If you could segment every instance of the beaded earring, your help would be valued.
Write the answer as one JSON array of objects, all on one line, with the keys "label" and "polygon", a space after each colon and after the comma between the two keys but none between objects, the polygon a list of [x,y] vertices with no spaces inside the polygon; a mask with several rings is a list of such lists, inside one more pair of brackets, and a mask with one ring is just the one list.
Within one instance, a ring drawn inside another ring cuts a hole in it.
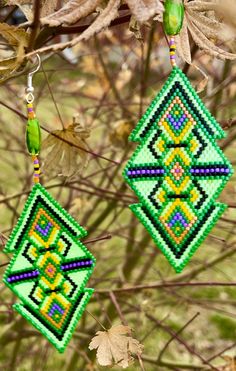
[{"label": "beaded earring", "polygon": [[28,86],[26,90],[26,100],[28,115],[28,121],[26,131],[26,142],[28,151],[32,158],[34,166],[34,185],[25,205],[22,213],[5,247],[5,252],[14,254],[12,259],[4,275],[4,282],[19,298],[21,302],[12,306],[56,347],[59,352],[63,352],[72,336],[74,330],[94,290],[85,287],[94,269],[95,261],[93,256],[79,240],[88,234],[52,197],[40,183],[40,170],[38,157],[41,139],[39,123],[35,115],[33,107],[34,95],[34,89],[32,83],[33,74],[40,68],[40,58],[37,54],[38,67],[28,75]]},{"label": "beaded earring", "polygon": [[226,136],[224,132],[202,102],[186,76],[176,65],[176,50],[175,37],[180,31],[182,26],[184,13],[183,1],[176,0],[165,0],[164,29],[169,38],[170,57],[172,71],[167,81],[131,134],[128,140],[140,143],[124,169],[124,178],[138,197],[140,204],[130,205],[131,209],[150,234],[155,243],[177,272],[181,272],[196,250],[206,237],[226,208],[226,205],[215,202],[233,172],[232,167],[215,141]]}]

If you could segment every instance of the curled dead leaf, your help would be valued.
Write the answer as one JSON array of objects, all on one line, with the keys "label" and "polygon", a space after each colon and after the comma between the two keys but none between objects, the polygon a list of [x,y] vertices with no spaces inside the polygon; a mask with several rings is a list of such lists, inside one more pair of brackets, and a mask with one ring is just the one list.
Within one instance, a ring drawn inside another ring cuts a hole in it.
[{"label": "curled dead leaf", "polygon": [[112,327],[106,331],[98,331],[91,341],[89,345],[89,350],[97,349],[97,357],[98,363],[102,366],[107,366],[118,365],[123,368],[127,368],[132,360],[133,360],[132,355],[141,355],[143,350],[143,345],[139,343],[139,341],[127,335],[130,334],[131,330],[129,326],[118,325]]},{"label": "curled dead leaf", "polygon": [[44,161],[44,173],[50,176],[54,175],[58,175],[70,178],[79,174],[83,168],[87,165],[87,153],[82,150],[87,148],[86,139],[90,136],[90,131],[82,126],[83,125],[77,123],[73,123],[66,128],[62,130],[56,130],[50,133],[47,138],[43,142],[43,147],[47,153],[46,157]]},{"label": "curled dead leaf", "polygon": [[22,29],[18,29],[17,27],[11,26],[5,23],[0,23],[0,37],[3,41],[3,45],[1,45],[0,52],[0,81],[3,81],[10,77],[22,64],[25,54],[25,48],[27,47],[29,39],[29,34]]}]

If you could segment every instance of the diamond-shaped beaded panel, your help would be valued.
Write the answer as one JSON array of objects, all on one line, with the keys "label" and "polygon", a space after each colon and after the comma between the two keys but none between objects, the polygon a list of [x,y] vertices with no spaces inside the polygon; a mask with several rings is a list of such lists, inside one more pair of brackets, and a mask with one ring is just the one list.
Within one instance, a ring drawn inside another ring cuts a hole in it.
[{"label": "diamond-shaped beaded panel", "polygon": [[143,224],[151,235],[157,246],[163,253],[177,272],[181,271],[224,211],[226,206],[215,202],[233,171],[231,165],[215,141],[225,136],[224,132],[202,102],[184,74],[178,67],[174,67],[170,76],[161,91],[153,101],[130,136],[131,141],[139,142],[138,147],[129,161],[124,171],[124,176],[127,182],[139,198],[140,203],[129,206]]},{"label": "diamond-shaped beaded panel", "polygon": [[20,300],[20,303],[15,304],[14,308],[35,327],[56,347],[59,352],[63,352],[70,339],[77,324],[94,290],[85,288],[86,284],[92,273],[95,263],[94,257],[79,240],[88,234],[49,194],[40,184],[35,184],[20,217],[9,239],[5,249],[6,253],[15,253],[4,275],[4,282]]}]

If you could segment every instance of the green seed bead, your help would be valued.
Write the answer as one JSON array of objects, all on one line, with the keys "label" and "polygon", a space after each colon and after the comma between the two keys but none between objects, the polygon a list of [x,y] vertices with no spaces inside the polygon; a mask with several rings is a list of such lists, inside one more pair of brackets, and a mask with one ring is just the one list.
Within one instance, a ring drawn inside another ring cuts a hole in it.
[{"label": "green seed bead", "polygon": [[39,153],[41,146],[41,134],[40,130],[39,121],[35,118],[33,119],[28,119],[26,131],[26,141],[28,152],[32,155],[36,155]]},{"label": "green seed bead", "polygon": [[184,14],[184,9],[183,0],[165,0],[164,7],[163,22],[165,31],[167,35],[173,36],[179,33],[182,27]]}]

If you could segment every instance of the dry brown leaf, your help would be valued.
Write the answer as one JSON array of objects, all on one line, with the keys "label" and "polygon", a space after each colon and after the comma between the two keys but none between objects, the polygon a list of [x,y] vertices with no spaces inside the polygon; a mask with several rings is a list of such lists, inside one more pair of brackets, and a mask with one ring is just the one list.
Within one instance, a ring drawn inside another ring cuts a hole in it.
[{"label": "dry brown leaf", "polygon": [[207,51],[210,55],[215,56],[221,59],[229,59],[233,60],[236,59],[236,54],[230,53],[221,48],[217,46],[210,40],[209,40],[201,30],[201,29],[196,26],[196,22],[193,21],[193,19],[187,16],[188,22],[188,27],[193,39],[200,48]]},{"label": "dry brown leaf", "polygon": [[148,20],[153,16],[159,13],[163,13],[163,6],[160,0],[126,0],[127,3],[132,13],[139,22],[144,22]]},{"label": "dry brown leaf", "polygon": [[49,134],[47,138],[43,142],[43,148],[47,151],[47,155],[44,162],[44,172],[48,175],[58,175],[66,177],[71,177],[75,176],[86,166],[87,162],[87,153],[82,150],[87,148],[86,139],[90,136],[90,131],[84,128],[81,124],[73,123],[63,130],[56,130]]},{"label": "dry brown leaf", "polygon": [[[5,23],[0,23],[0,35],[3,40],[6,44],[0,50],[0,58],[3,57],[0,61],[0,81],[4,81],[6,79],[18,69],[21,65],[24,58],[25,53],[25,49],[28,45],[29,35],[22,29],[18,29],[17,27],[11,26]],[[8,57],[6,59],[6,52]]]},{"label": "dry brown leaf", "polygon": [[88,14],[92,13],[101,2],[101,0],[69,0],[66,5],[56,12],[47,17],[41,19],[41,23],[43,24],[47,24],[50,26],[58,26],[62,24],[66,25],[75,23],[80,19],[87,16]]},{"label": "dry brown leaf", "polygon": [[176,36],[176,41],[177,51],[180,57],[184,60],[189,64],[191,64],[192,59],[191,58],[191,51],[189,37],[188,33],[187,22],[186,17],[184,17],[183,24],[183,26],[181,30],[179,35]]},{"label": "dry brown leaf", "polygon": [[127,336],[131,331],[130,327],[121,325],[117,325],[106,331],[98,331],[95,337],[93,337],[89,345],[89,350],[97,349],[97,357],[98,363],[102,366],[112,366],[113,364],[121,366],[123,368],[127,368],[132,360],[132,354],[138,355],[142,355],[143,346],[135,339],[130,336]]},{"label": "dry brown leaf", "polygon": [[210,38],[216,39],[220,39],[224,27],[220,22],[210,18],[200,13],[196,16],[195,12],[189,8],[188,12],[188,16],[204,34],[207,38],[212,39]]},{"label": "dry brown leaf", "polygon": [[[86,16],[96,10],[97,6],[101,3],[101,0],[70,0],[67,4],[58,11],[51,15],[47,17],[41,19],[42,24],[47,24],[50,26],[57,26],[63,24],[71,24],[76,22],[80,19]],[[130,8],[132,13],[139,22],[144,22],[151,18],[154,15],[163,12],[163,6],[160,0],[125,0]]]},{"label": "dry brown leaf", "polygon": [[[219,18],[217,15],[217,11],[219,10],[220,3],[222,7],[222,3],[217,0],[208,1],[199,1],[201,0],[190,1],[184,0],[185,10],[185,17],[187,25],[187,28],[191,34],[193,39],[198,46],[202,49],[206,51],[211,55],[215,56],[222,59],[236,59],[236,54],[228,52],[215,44],[215,42],[219,41],[224,42],[226,38],[226,35],[224,31],[226,26]],[[183,58],[189,63],[189,59],[190,47],[186,43],[186,28],[184,29],[185,35],[182,31],[179,36],[178,44],[180,44],[180,53]],[[185,52],[181,49],[185,43]],[[225,0],[230,1],[232,0]]]}]

